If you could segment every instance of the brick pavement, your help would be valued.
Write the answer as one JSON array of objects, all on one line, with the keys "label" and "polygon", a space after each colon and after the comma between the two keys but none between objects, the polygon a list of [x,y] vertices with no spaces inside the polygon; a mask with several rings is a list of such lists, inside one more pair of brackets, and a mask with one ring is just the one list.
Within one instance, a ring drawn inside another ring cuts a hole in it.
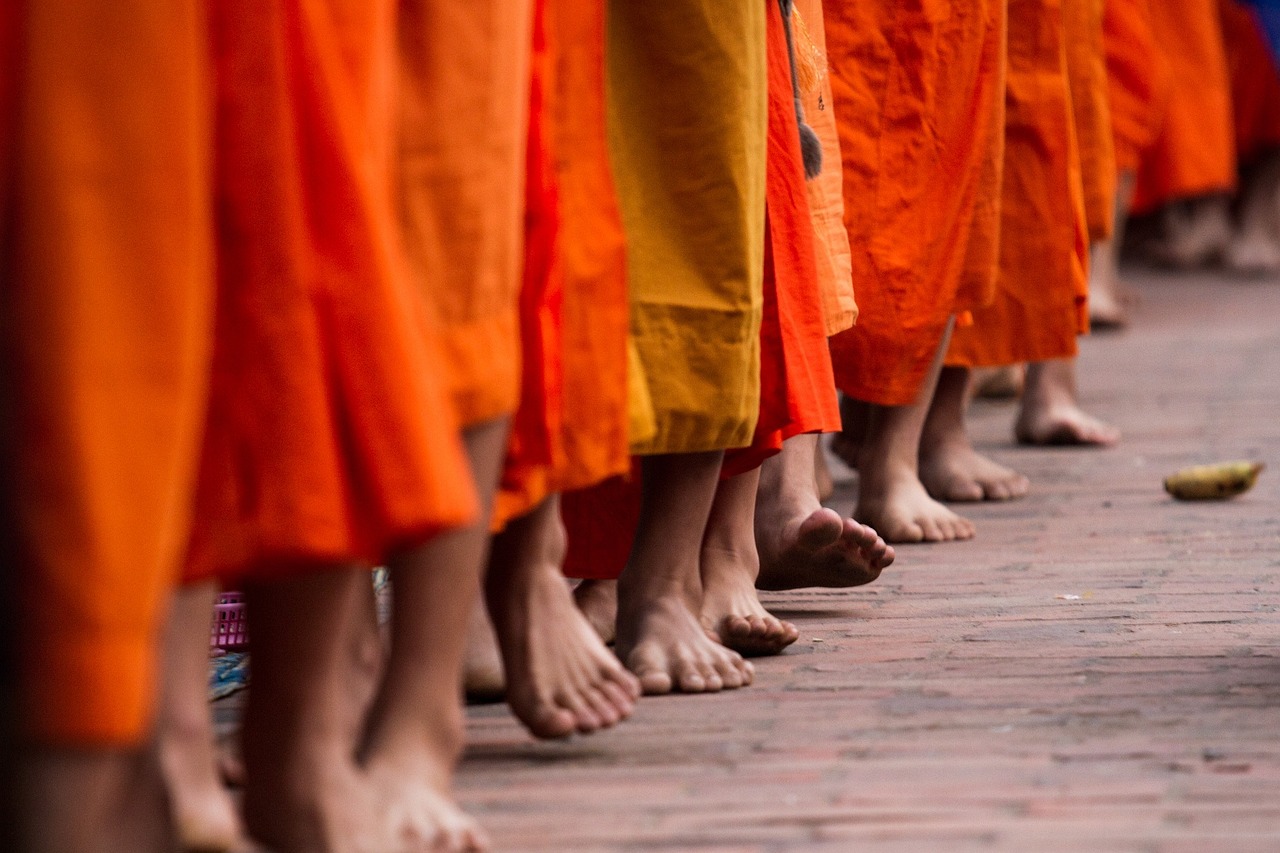
[{"label": "brick pavement", "polygon": [[[769,596],[772,607],[801,626],[802,640],[782,657],[758,661],[756,686],[717,696],[646,699],[630,722],[611,733],[557,743],[534,744],[500,706],[470,710],[470,746],[459,776],[460,795],[503,851],[925,851],[940,850],[1095,851],[1280,851],[1280,412],[1280,289],[1276,283],[1134,274],[1144,301],[1134,331],[1086,341],[1080,362],[1085,403],[1126,431],[1121,448],[1103,451],[1017,449],[1010,445],[1011,405],[978,404],[970,425],[979,445],[1033,477],[1034,493],[1017,504],[972,507],[980,537],[972,543],[903,547],[898,562],[872,587],[837,593],[815,591]],[[1255,456],[1274,465],[1252,493],[1229,504],[1177,504],[1163,496],[1161,478],[1183,464]],[[853,496],[846,485],[834,505],[848,512]]]}]

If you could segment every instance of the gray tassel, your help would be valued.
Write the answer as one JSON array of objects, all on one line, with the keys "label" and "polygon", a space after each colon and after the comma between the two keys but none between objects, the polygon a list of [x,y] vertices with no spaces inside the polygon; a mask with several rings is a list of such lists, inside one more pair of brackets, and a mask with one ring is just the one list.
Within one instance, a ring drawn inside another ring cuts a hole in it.
[{"label": "gray tassel", "polygon": [[779,0],[779,5],[782,13],[785,31],[793,93],[794,107],[799,128],[799,140],[806,179],[811,180],[818,176],[822,169],[823,155],[821,143],[815,131],[805,122],[797,71],[792,30],[792,22],[793,0]]}]

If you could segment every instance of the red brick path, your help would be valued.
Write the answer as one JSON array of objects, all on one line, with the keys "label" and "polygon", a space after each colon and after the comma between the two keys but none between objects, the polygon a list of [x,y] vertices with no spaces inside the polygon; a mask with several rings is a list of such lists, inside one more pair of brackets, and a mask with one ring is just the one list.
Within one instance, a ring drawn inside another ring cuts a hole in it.
[{"label": "red brick path", "polygon": [[[757,685],[734,694],[645,699],[633,720],[611,733],[554,744],[533,744],[501,707],[471,710],[469,751],[459,776],[460,796],[504,851],[880,851],[984,850],[1047,851],[1280,851],[1280,302],[1278,283],[1144,276],[1136,279],[1144,301],[1134,331],[1085,341],[1080,371],[1086,405],[1125,431],[1122,447],[1106,451],[1030,450],[1010,446],[1011,406],[979,404],[971,428],[980,445],[1034,478],[1033,496],[1013,505],[972,507],[980,537],[972,543],[901,548],[899,562],[873,587],[842,593],[811,592],[772,596],[770,604],[801,627],[802,640],[783,657],[757,662]],[[1177,504],[1163,496],[1161,477],[1184,464],[1255,456],[1274,465],[1251,494],[1228,504]],[[851,510],[847,488],[835,505]]]}]

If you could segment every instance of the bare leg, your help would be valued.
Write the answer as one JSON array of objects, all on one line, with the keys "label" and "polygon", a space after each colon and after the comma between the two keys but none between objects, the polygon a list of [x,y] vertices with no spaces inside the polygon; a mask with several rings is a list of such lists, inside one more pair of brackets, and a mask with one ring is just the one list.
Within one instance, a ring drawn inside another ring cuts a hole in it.
[{"label": "bare leg", "polygon": [[1027,387],[1015,428],[1015,435],[1020,443],[1038,445],[1064,445],[1111,446],[1119,441],[1120,434],[1117,429],[1087,414],[1079,407],[1076,383],[1076,360],[1072,358],[1033,363],[1028,366]]},{"label": "bare leg", "polygon": [[608,580],[588,579],[580,582],[573,590],[573,596],[577,606],[592,627],[606,644],[612,644],[616,641],[617,625],[617,580]]},{"label": "bare leg", "polygon": [[841,431],[833,437],[831,449],[850,469],[857,470],[861,446],[865,441],[868,428],[873,415],[872,405],[842,394],[840,404],[842,426]]},{"label": "bare leg", "polygon": [[559,516],[558,497],[550,497],[529,514],[512,521],[496,539],[484,588],[507,675],[507,700],[516,716],[539,738],[563,737],[575,731],[587,733],[614,725],[629,716],[640,693],[639,683],[607,648],[575,604],[562,570],[566,547],[565,532]]},{"label": "bare leg", "polygon": [[633,550],[618,582],[617,654],[639,679],[644,693],[712,692],[744,686],[752,681],[753,668],[736,653],[713,641],[699,622],[702,600],[700,561],[703,539],[719,479],[723,452],[709,452],[645,457],[643,461],[643,499]]},{"label": "bare leg", "polygon": [[969,384],[970,397],[994,400],[1016,399],[1022,394],[1025,378],[1025,366],[1020,364],[1001,367],[973,369]]},{"label": "bare leg", "polygon": [[1114,226],[1111,238],[1094,243],[1091,248],[1089,294],[1089,305],[1091,322],[1096,329],[1122,328],[1129,324],[1128,308],[1134,299],[1120,278],[1119,268],[1120,254],[1136,179],[1135,172],[1122,172],[1118,178]]},{"label": "bare leg", "polygon": [[930,495],[942,501],[1003,501],[1025,496],[1031,485],[1026,477],[978,453],[970,442],[964,419],[970,373],[969,369],[960,367],[945,367],[941,372],[934,398],[929,410],[922,435],[919,464],[920,478]]},{"label": "bare leg", "polygon": [[463,435],[481,502],[481,519],[471,526],[440,535],[423,546],[400,555],[391,561],[392,595],[391,645],[384,680],[370,716],[362,752],[363,764],[380,793],[393,836],[431,850],[481,850],[487,845],[477,826],[454,805],[451,793],[453,771],[463,742],[463,718],[457,690],[462,681],[466,639],[489,546],[489,520],[507,440],[509,421],[502,419],[469,428]]},{"label": "bare leg", "polygon": [[153,759],[143,750],[82,749],[30,744],[20,747],[13,787],[17,825],[17,850],[26,853],[157,853],[173,849],[163,789],[159,784],[138,786],[144,764]]},{"label": "bare leg", "polygon": [[505,700],[506,684],[503,666],[496,635],[481,597],[477,597],[468,625],[463,680],[464,692],[468,703],[497,703]]},{"label": "bare leg", "polygon": [[1273,151],[1248,170],[1241,183],[1241,194],[1239,210],[1239,226],[1225,254],[1225,260],[1228,266],[1242,273],[1255,274],[1268,274],[1280,271],[1280,151]]},{"label": "bare leg", "polygon": [[352,642],[372,591],[367,570],[353,567],[311,573],[297,578],[253,584],[247,588],[253,674],[242,729],[246,782],[243,804],[247,827],[254,838],[278,853],[373,853],[399,849],[387,832],[378,793],[354,760],[356,734],[351,709],[359,698],[353,695],[351,676],[357,665]]},{"label": "bare leg", "polygon": [[178,841],[184,848],[203,851],[231,850],[244,846],[244,834],[235,806],[220,780],[208,691],[210,621],[218,591],[216,583],[208,582],[179,589],[175,596],[166,633],[164,675],[158,729],[158,749]]},{"label": "bare leg", "polygon": [[932,401],[950,336],[949,328],[941,340],[933,363],[914,405],[896,407],[872,405],[866,407],[867,422],[865,436],[858,451],[858,469],[860,476],[860,494],[854,518],[879,531],[887,542],[938,542],[973,538],[973,524],[930,497],[919,477],[919,456],[924,425]]},{"label": "bare leg", "polygon": [[755,589],[760,562],[756,548],[754,520],[759,473],[757,469],[720,481],[708,521],[701,554],[702,605],[700,622],[724,645],[744,655],[770,655],[778,653],[798,639],[798,631],[793,624],[777,619],[764,608]]},{"label": "bare leg", "polygon": [[812,587],[842,588],[871,583],[894,560],[894,552],[874,530],[821,505],[810,459],[822,453],[818,435],[798,435],[786,441],[780,453],[766,461],[761,468],[755,506],[755,539],[761,568],[755,586],[760,589],[782,590]]}]

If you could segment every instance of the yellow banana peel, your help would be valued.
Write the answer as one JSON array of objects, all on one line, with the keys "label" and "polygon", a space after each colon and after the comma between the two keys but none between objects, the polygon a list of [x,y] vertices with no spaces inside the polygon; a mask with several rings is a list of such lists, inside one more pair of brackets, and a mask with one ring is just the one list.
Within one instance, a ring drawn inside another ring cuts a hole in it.
[{"label": "yellow banana peel", "polygon": [[1164,482],[1164,489],[1175,498],[1181,500],[1224,500],[1245,493],[1255,485],[1259,474],[1265,468],[1262,463],[1246,461],[1234,461],[1209,465],[1196,466],[1184,469],[1166,478]]}]

